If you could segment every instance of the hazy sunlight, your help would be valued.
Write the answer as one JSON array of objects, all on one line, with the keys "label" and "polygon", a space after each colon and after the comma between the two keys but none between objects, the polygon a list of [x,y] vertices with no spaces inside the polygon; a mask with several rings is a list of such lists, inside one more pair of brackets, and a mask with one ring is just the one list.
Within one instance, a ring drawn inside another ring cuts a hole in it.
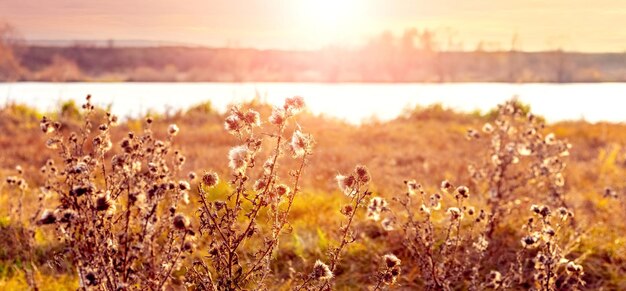
[{"label": "hazy sunlight", "polygon": [[338,1],[330,0],[296,0],[291,2],[294,7],[295,12],[294,14],[298,16],[297,20],[304,30],[303,38],[310,38],[312,43],[342,43],[346,41],[343,37],[362,33],[362,25],[367,25],[367,17],[366,13],[371,10],[371,1],[367,0],[342,0]]},{"label": "hazy sunlight", "polygon": [[542,291],[626,290],[626,28],[626,0],[105,0],[0,0],[0,290],[163,291],[197,291],[472,290]]}]

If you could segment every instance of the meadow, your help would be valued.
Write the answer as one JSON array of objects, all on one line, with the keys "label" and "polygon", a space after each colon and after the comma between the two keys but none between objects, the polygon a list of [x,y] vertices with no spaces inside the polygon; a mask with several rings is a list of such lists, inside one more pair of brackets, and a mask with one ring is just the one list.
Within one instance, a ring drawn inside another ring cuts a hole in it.
[{"label": "meadow", "polygon": [[258,290],[626,290],[626,188],[626,124],[575,121],[547,124],[527,106],[513,99],[488,112],[457,113],[438,105],[408,110],[390,122],[372,120],[358,125],[308,113],[305,99],[293,96],[276,108],[257,100],[235,105],[227,112],[216,112],[208,102],[180,111],[123,120],[89,104],[66,103],[56,112],[41,112],[15,103],[0,108],[0,188],[0,290],[75,290]]}]

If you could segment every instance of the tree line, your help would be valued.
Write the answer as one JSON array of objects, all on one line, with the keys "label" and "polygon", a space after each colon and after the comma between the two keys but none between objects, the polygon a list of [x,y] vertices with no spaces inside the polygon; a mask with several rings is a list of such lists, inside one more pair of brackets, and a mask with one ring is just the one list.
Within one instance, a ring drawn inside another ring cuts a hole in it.
[{"label": "tree line", "polygon": [[247,81],[266,82],[559,82],[626,82],[626,53],[590,53],[568,52],[561,49],[539,52],[525,52],[517,48],[515,36],[509,49],[489,50],[485,43],[479,43],[473,51],[462,51],[461,46],[450,37],[440,42],[441,36],[430,30],[409,29],[397,36],[388,31],[372,38],[363,46],[356,48],[330,47],[317,50],[264,50],[248,48],[224,48],[171,46],[149,47],[115,47],[112,42],[105,46],[86,43],[63,46],[29,45],[19,39],[14,29],[8,25],[0,26],[0,81],[172,81],[243,82]]}]

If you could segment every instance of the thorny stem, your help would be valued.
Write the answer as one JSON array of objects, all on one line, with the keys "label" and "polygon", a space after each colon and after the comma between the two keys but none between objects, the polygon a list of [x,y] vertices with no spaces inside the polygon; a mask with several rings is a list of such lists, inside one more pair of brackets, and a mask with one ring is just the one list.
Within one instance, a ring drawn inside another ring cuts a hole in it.
[{"label": "thorny stem", "polygon": [[212,215],[210,211],[205,197],[205,193],[201,186],[198,186],[199,195],[202,203],[202,205],[209,218],[213,223],[223,241],[226,242],[227,240],[226,238],[214,217]]},{"label": "thorny stem", "polygon": [[338,259],[339,259],[341,252],[345,246],[349,243],[347,239],[346,240],[347,236],[350,231],[350,227],[355,216],[357,211],[357,209],[361,202],[365,197],[367,190],[362,193],[364,194],[360,196],[358,188],[354,191],[356,191],[357,199],[353,200],[355,201],[353,210],[350,215],[347,223],[344,228],[341,243],[339,247],[335,251],[331,260],[330,264],[331,264],[330,268],[333,273],[336,268]]},{"label": "thorny stem", "polygon": [[[253,200],[250,200],[254,205],[251,211],[246,216],[250,219],[246,227],[238,236],[234,237],[229,236],[222,232],[220,225],[212,213],[204,196],[204,191],[199,187],[202,206],[210,221],[215,227],[228,250],[227,254],[228,260],[227,265],[228,275],[231,283],[238,287],[237,283],[239,279],[246,280],[256,269],[258,265],[274,248],[276,237],[253,266],[247,273],[239,273],[236,278],[233,278],[233,272],[234,258],[238,249],[245,238],[250,232],[255,223],[263,204],[261,200],[268,192],[275,181],[275,171],[277,164],[277,160],[281,153],[280,147],[282,143],[284,128],[284,123],[278,129],[277,139],[271,166],[269,170],[265,187],[261,192],[257,194]],[[239,183],[236,194],[235,201],[235,205],[231,214],[226,204],[226,209],[231,224],[235,222],[241,207],[241,199],[244,189],[244,179],[238,176]],[[290,197],[289,208],[293,201],[294,192]],[[243,141],[243,137],[239,135],[240,141]],[[280,226],[279,233],[283,225]],[[278,236],[275,232],[274,237]]]},{"label": "thorny stem", "polygon": [[[428,261],[430,268],[432,280],[434,281],[436,287],[443,288],[443,286],[438,277],[435,259],[434,260],[433,254],[432,243],[427,243],[422,240],[419,231],[421,228],[417,222],[413,218],[414,214],[411,208],[411,203],[412,199],[408,196],[406,202],[402,203],[408,215],[409,223],[416,231],[414,240],[425,250]],[[432,224],[430,221],[430,215],[428,214],[424,221],[428,227],[428,233],[433,234]],[[408,230],[405,229],[405,235]]]},{"label": "thorny stem", "polygon": [[499,175],[498,180],[496,183],[496,192],[494,196],[490,202],[491,215],[488,226],[487,234],[487,238],[491,239],[495,230],[495,228],[498,223],[500,214],[499,211],[501,201],[503,194],[502,184],[502,180],[504,179],[508,164],[505,163],[500,166]]},{"label": "thorny stem", "polygon": [[436,286],[439,287],[443,288],[443,286],[438,277],[436,266],[432,253],[432,251],[429,246],[429,248],[427,248],[427,255],[429,259],[429,262],[431,266],[431,275]]},{"label": "thorny stem", "polygon": [[[339,246],[334,251],[331,255],[330,265],[330,269],[333,274],[336,269],[337,265],[340,256],[342,251],[345,246],[350,243],[347,239],[348,234],[350,231],[350,227],[356,214],[358,207],[369,192],[367,189],[361,193],[359,187],[352,191],[356,194],[356,199],[354,199],[354,204],[353,209],[348,218],[348,222],[341,232],[343,232],[341,242]],[[331,283],[328,281],[321,286],[319,290],[324,290]]]},{"label": "thorny stem", "polygon": [[[274,240],[270,244],[259,259],[255,262],[249,271],[243,276],[242,280],[244,281],[252,274],[255,269],[261,262],[263,258],[272,252],[274,248],[277,243],[277,237],[280,233],[287,221],[283,220],[279,222],[279,228],[275,231],[274,236]],[[290,195],[286,211],[284,212],[287,216],[290,212],[290,210],[298,190],[299,179],[300,179],[306,160],[307,154],[305,153],[302,158],[302,162],[301,162],[294,184],[294,191],[292,195]]]},{"label": "thorny stem", "polygon": [[[277,160],[280,153],[280,147],[282,139],[282,135],[284,130],[284,125],[281,125],[279,129],[279,133],[277,137],[277,140],[275,149],[275,153],[268,177],[267,185],[261,194],[261,196],[266,195],[269,188],[273,182],[275,169]],[[233,251],[236,250],[243,239],[247,234],[255,223],[257,215],[261,207],[261,203],[259,203],[253,211],[250,221],[244,232],[238,237],[235,244],[233,247]]]},{"label": "thorny stem", "polygon": [[299,291],[308,285],[313,278],[313,276],[308,276],[307,279],[305,279],[303,283],[296,289],[295,290],[295,291]]},{"label": "thorny stem", "polygon": [[[545,285],[545,290],[550,290],[550,280],[552,276],[552,263],[550,262],[549,261],[546,267],[548,269],[546,270],[547,272],[544,285]],[[548,253],[551,257],[550,243],[551,242],[547,242],[546,246],[548,251]]]},{"label": "thorny stem", "polygon": [[103,153],[100,155],[101,159],[101,167],[104,183],[104,189],[108,189],[108,185],[107,178],[106,169],[104,157],[104,153]]},{"label": "thorny stem", "polygon": [[[460,242],[462,238],[461,235],[461,225],[463,216],[458,217],[457,226],[457,235],[455,243],[455,246],[453,251],[452,258],[453,259],[452,263],[453,265],[456,261],[456,256],[459,245]],[[457,198],[457,206],[460,211],[463,211],[462,206],[461,198]]]},{"label": "thorny stem", "polygon": [[451,222],[448,226],[446,233],[446,237],[445,237],[444,241],[439,250],[439,255],[442,255],[445,249],[446,249],[446,245],[450,238],[451,232],[452,234],[453,223]]},{"label": "thorny stem", "polygon": [[173,261],[171,262],[171,266],[167,272],[166,271],[165,275],[160,282],[157,288],[157,290],[161,290],[163,286],[169,277],[178,260],[184,249],[184,247],[185,239],[187,235],[187,231],[186,230],[182,237],[180,246],[178,252],[175,257]]},{"label": "thorny stem", "polygon": [[130,182],[128,178],[127,181],[127,185],[128,195],[127,199],[126,220],[124,234],[124,246],[123,269],[123,282],[126,282],[128,273],[127,262],[129,247],[129,236],[128,234],[131,214],[130,205]]},{"label": "thorny stem", "polygon": [[377,280],[377,284],[376,284],[373,289],[376,290],[382,290],[381,286],[382,282],[382,278],[380,278]]},{"label": "thorny stem", "polygon": [[[217,229],[219,235],[225,245],[229,246],[229,241],[224,234],[220,226],[211,212],[208,205],[205,197],[206,193],[204,191],[201,186],[198,186],[199,195],[202,203],[202,207],[203,207],[206,214],[209,218],[210,219],[209,223],[213,222],[215,229]],[[221,259],[222,261],[222,257],[218,257]],[[221,262],[225,264],[227,262]],[[210,273],[206,273],[209,275],[210,277]]]}]

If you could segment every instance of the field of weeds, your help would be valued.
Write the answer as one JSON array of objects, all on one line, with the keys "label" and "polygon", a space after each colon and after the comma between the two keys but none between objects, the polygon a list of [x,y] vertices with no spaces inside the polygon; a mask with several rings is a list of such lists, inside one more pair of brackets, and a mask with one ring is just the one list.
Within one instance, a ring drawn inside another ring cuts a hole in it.
[{"label": "field of weeds", "polygon": [[277,108],[257,101],[234,105],[227,113],[217,113],[207,103],[177,113],[124,120],[92,106],[88,97],[83,105],[66,104],[57,112],[42,113],[16,104],[0,108],[0,177],[0,290],[72,290],[389,290],[626,290],[626,125],[577,121],[546,124],[527,107],[514,99],[485,114],[463,114],[435,106],[411,110],[388,122],[367,122],[357,126],[308,113],[304,99],[294,96]]}]

